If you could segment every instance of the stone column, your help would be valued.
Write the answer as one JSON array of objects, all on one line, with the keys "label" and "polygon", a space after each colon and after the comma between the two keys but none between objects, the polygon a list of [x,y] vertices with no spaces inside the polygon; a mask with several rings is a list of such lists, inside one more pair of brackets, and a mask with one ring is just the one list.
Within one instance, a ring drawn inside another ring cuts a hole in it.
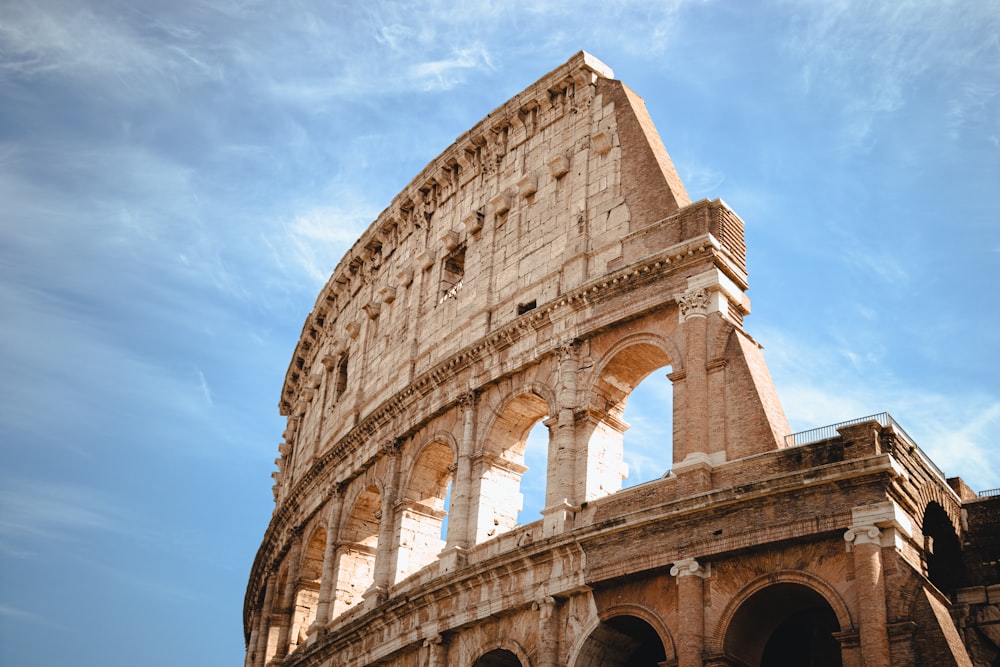
[{"label": "stone column", "polygon": [[685,339],[685,410],[686,416],[685,441],[681,443],[674,442],[674,462],[679,463],[690,454],[697,453],[708,454],[708,421],[707,364],[707,316],[710,299],[705,289],[697,289],[678,297],[680,317]]},{"label": "stone column", "polygon": [[877,527],[870,525],[857,525],[851,527],[844,535],[845,540],[853,551],[862,661],[863,667],[890,667],[890,662],[884,577],[883,573],[881,553],[881,531]]},{"label": "stone column", "polygon": [[703,666],[704,634],[704,579],[710,576],[710,567],[704,567],[694,559],[689,558],[676,561],[669,573],[677,579],[678,595],[677,662],[677,667],[699,667]]},{"label": "stone column", "polygon": [[558,667],[558,646],[559,638],[557,618],[557,602],[552,596],[544,596],[534,602],[533,607],[538,613],[538,667]]},{"label": "stone column", "polygon": [[339,527],[343,504],[343,487],[338,483],[333,489],[328,502],[326,521],[326,541],[324,551],[322,574],[316,614],[314,623],[309,629],[310,640],[314,641],[317,636],[323,633],[329,620],[333,597],[335,590],[335,567],[337,542],[339,538]]},{"label": "stone column", "polygon": [[297,530],[294,534],[291,547],[287,557],[289,565],[286,584],[282,596],[281,612],[283,617],[280,627],[275,655],[276,658],[283,658],[288,653],[291,623],[295,605],[295,594],[299,578],[301,561],[302,543],[302,533]]},{"label": "stone column", "polygon": [[576,507],[585,499],[586,491],[589,452],[579,452],[576,440],[576,419],[577,385],[579,341],[573,340],[562,345],[557,349],[559,383],[557,389],[558,414],[546,422],[550,434],[548,451],[545,507],[542,511],[543,517],[543,535],[548,536],[572,528]]},{"label": "stone column", "polygon": [[377,548],[374,569],[374,582],[372,588],[364,597],[370,597],[372,593],[377,596],[377,605],[387,598],[389,587],[393,584],[392,577],[395,567],[396,546],[393,542],[395,531],[395,506],[397,498],[398,474],[400,450],[400,441],[393,441],[382,447],[382,454],[387,460],[387,468],[381,496],[381,508]]},{"label": "stone column", "polygon": [[447,644],[441,634],[437,634],[426,639],[423,644],[428,650],[428,656],[427,667],[447,667]]},{"label": "stone column", "polygon": [[449,509],[447,539],[446,549],[467,549],[474,540],[470,533],[471,492],[472,476],[472,456],[475,446],[477,405],[477,396],[475,392],[469,392],[461,398],[460,404],[463,426],[455,472],[455,476]]},{"label": "stone column", "polygon": [[264,667],[266,657],[268,637],[270,630],[270,616],[272,611],[273,595],[276,579],[276,573],[272,572],[266,578],[264,599],[259,613],[257,634],[256,639],[257,640],[252,665],[254,667]]}]

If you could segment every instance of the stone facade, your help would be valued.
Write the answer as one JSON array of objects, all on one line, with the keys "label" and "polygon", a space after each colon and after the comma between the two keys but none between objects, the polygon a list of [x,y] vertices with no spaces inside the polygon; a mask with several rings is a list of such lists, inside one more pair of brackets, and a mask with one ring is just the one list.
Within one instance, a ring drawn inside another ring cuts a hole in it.
[{"label": "stone facade", "polygon": [[[253,566],[244,608],[248,666],[424,666],[773,665],[795,664],[832,665],[995,665],[997,643],[990,622],[997,614],[996,543],[983,538],[964,551],[971,536],[995,533],[996,506],[943,477],[887,414],[856,420],[812,437],[792,437],[759,347],[742,326],[749,311],[743,221],[720,200],[691,202],[639,98],[590,55],[581,52],[486,117],[426,167],[375,221],[340,262],[307,318],[282,389],[280,411],[289,418],[274,477],[275,511]],[[669,365],[673,394],[673,434],[665,477],[623,491],[623,407],[630,393],[648,374]],[[550,432],[543,519],[518,526],[526,434],[541,419]]]}]

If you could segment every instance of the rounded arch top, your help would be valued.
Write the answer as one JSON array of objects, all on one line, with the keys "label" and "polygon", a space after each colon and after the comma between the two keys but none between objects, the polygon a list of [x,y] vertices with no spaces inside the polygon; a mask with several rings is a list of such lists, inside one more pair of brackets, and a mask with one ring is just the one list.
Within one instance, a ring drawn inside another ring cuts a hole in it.
[{"label": "rounded arch top", "polygon": [[749,600],[766,589],[782,584],[798,586],[813,592],[829,606],[835,616],[841,632],[855,629],[855,624],[847,605],[837,590],[825,580],[813,574],[799,570],[781,570],[759,576],[748,583],[731,599],[720,617],[715,633],[706,637],[706,649],[716,653],[724,650],[728,634],[732,628],[734,619]]}]

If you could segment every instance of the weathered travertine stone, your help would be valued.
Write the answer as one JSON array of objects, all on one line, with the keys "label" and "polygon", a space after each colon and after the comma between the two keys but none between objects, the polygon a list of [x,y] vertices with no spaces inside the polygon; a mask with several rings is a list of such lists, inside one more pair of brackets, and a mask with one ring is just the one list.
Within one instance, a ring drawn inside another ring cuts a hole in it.
[{"label": "weathered travertine stone", "polygon": [[[390,204],[340,262],[307,318],[282,387],[280,410],[288,419],[275,476],[276,509],[252,569],[245,605],[247,665],[443,666],[768,665],[792,664],[841,665],[972,664],[948,612],[961,619],[963,636],[980,638],[1000,599],[986,575],[947,574],[962,568],[963,508],[977,499],[958,495],[901,430],[885,417],[856,420],[807,445],[791,446],[788,427],[759,346],[742,327],[749,310],[743,221],[719,199],[691,203],[640,99],[593,57],[581,52],[491,113],[428,165]],[[673,442],[663,442],[663,478],[623,491],[623,408],[630,393],[649,373],[668,367],[673,390]],[[540,420],[550,432],[542,518],[518,525],[526,434]],[[996,514],[976,510],[977,527],[996,528]],[[969,639],[979,655],[991,660],[988,639]]]}]

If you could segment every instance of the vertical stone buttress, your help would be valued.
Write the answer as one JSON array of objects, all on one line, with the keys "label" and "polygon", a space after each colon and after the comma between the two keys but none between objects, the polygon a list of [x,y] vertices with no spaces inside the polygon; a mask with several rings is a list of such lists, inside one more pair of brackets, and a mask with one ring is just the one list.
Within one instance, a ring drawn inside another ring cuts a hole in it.
[{"label": "vertical stone buttress", "polygon": [[398,475],[400,451],[400,442],[393,441],[383,446],[382,453],[387,459],[387,469],[382,491],[378,540],[374,570],[374,584],[366,597],[373,593],[377,596],[379,604],[385,599],[392,584],[392,574],[395,570],[396,548],[392,541],[395,530],[395,506],[398,494]]},{"label": "vertical stone buttress", "polygon": [[701,667],[704,644],[704,579],[710,575],[710,570],[691,558],[678,561],[672,567],[669,573],[677,579],[678,595],[677,662],[677,667]]},{"label": "vertical stone buttress", "polygon": [[273,603],[273,593],[276,582],[276,573],[272,571],[268,575],[265,584],[265,591],[263,603],[259,614],[256,642],[252,667],[264,667],[265,663],[270,625],[271,608]]},{"label": "vertical stone buttress", "polygon": [[845,541],[853,545],[853,552],[857,598],[861,654],[863,667],[889,667],[890,663],[887,621],[885,584],[881,556],[881,532],[877,527],[870,525],[857,525],[851,527],[844,535]]},{"label": "vertical stone buttress", "polygon": [[282,658],[287,654],[289,646],[289,637],[294,609],[295,594],[299,579],[301,562],[302,546],[302,532],[297,530],[294,535],[289,553],[287,557],[289,562],[288,574],[285,588],[282,594],[282,602],[280,610],[282,615],[275,654],[275,658]]},{"label": "vertical stone buttress", "polygon": [[335,591],[336,557],[337,542],[339,537],[339,527],[343,504],[343,490],[339,484],[334,487],[328,502],[326,521],[326,534],[321,581],[315,620],[309,631],[311,638],[323,633],[329,620],[333,596]]},{"label": "vertical stone buttress", "polygon": [[552,597],[547,596],[537,599],[532,608],[538,612],[538,652],[537,663],[538,667],[558,667],[558,646],[559,642],[557,616],[557,601]]}]

